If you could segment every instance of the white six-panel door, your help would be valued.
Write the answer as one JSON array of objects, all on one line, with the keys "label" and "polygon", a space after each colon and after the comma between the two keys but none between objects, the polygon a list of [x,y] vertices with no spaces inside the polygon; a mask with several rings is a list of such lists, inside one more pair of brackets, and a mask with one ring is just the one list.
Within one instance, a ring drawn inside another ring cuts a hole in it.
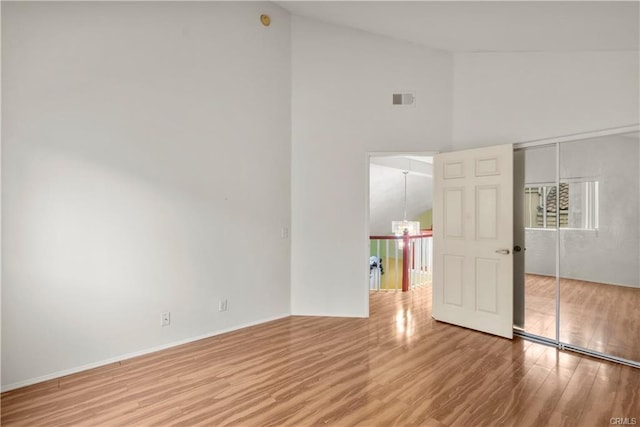
[{"label": "white six-panel door", "polygon": [[513,148],[511,144],[435,155],[434,164],[433,242],[434,252],[433,285],[433,317],[437,320],[505,337],[512,338],[513,322],[513,268],[512,259],[513,237]]}]

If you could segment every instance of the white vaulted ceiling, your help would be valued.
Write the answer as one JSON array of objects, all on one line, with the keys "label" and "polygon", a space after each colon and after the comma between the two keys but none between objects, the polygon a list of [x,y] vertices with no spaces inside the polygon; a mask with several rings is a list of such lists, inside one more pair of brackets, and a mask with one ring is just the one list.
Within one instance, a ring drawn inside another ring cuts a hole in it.
[{"label": "white vaulted ceiling", "polygon": [[294,14],[411,42],[437,49],[455,52],[619,50],[639,50],[639,1],[633,1],[398,1],[282,1],[277,3]]},{"label": "white vaulted ceiling", "polygon": [[391,222],[395,220],[402,220],[404,213],[404,177],[403,170],[411,171],[407,177],[407,219],[412,220],[432,207],[432,171],[431,158],[408,157],[372,158],[370,168],[370,235],[387,235],[391,233]]}]

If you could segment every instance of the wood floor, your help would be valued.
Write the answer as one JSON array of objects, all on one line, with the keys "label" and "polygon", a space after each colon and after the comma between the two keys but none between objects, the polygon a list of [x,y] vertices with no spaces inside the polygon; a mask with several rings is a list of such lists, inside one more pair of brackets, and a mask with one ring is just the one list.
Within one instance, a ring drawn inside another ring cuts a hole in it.
[{"label": "wood floor", "polygon": [[[560,282],[560,340],[564,342],[631,360],[640,361],[640,288],[632,288],[563,278]],[[555,277],[532,275],[527,275],[525,285],[525,331],[555,339]]]},{"label": "wood floor", "polygon": [[427,286],[408,293],[380,292],[371,295],[371,319],[290,317],[2,394],[2,425],[45,426],[72,425],[130,426],[139,425],[190,425],[285,426],[336,425],[388,426],[393,425],[462,426],[508,425],[519,426],[610,426],[610,417],[640,419],[640,369],[595,360],[518,339],[511,341],[436,322],[431,317],[431,288]]}]

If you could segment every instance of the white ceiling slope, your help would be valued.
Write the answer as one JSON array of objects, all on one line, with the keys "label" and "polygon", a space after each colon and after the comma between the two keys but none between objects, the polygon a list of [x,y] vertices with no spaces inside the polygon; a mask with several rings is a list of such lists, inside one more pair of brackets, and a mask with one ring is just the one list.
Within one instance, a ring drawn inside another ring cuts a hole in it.
[{"label": "white ceiling slope", "polygon": [[[370,168],[370,220],[369,229],[371,235],[387,235],[391,233],[391,221],[396,220],[402,220],[404,215],[404,176],[402,169],[374,164],[373,159]],[[407,178],[407,219],[412,220],[432,207],[432,178],[426,174],[418,173],[410,173]]]},{"label": "white ceiling slope", "polygon": [[367,1],[279,1],[279,5],[294,14],[419,44],[436,49],[454,52],[479,52],[629,50],[638,50],[640,43],[640,1]]}]

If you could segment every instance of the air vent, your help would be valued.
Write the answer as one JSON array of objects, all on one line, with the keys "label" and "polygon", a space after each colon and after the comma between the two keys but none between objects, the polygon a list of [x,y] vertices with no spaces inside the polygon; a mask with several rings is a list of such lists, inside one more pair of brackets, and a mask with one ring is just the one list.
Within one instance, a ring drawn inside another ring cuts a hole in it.
[{"label": "air vent", "polygon": [[415,92],[405,92],[401,93],[392,93],[392,105],[397,106],[415,106]]}]

